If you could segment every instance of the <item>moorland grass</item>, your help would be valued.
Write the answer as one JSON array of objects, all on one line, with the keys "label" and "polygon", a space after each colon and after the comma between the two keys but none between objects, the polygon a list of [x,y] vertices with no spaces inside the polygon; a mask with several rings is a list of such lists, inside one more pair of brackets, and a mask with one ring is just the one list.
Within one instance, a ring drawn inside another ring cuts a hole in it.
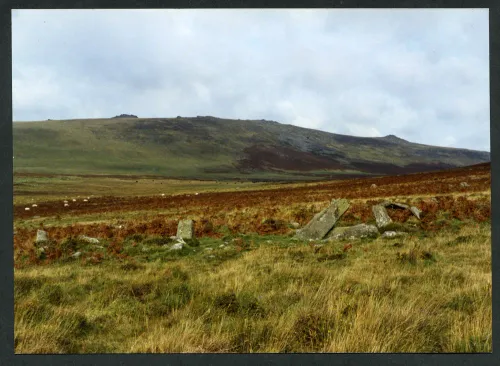
[{"label": "moorland grass", "polygon": [[156,238],[139,236],[124,241],[120,249],[129,256],[117,256],[105,248],[97,259],[94,247],[77,244],[83,253],[79,259],[59,261],[46,265],[32,265],[15,270],[15,353],[91,353],[252,352],[491,352],[491,225],[468,222],[457,227],[423,235],[410,232],[406,238],[353,240],[326,243],[299,241],[287,236],[227,235],[223,238],[201,238],[199,247],[186,247],[181,251],[172,251]]}]

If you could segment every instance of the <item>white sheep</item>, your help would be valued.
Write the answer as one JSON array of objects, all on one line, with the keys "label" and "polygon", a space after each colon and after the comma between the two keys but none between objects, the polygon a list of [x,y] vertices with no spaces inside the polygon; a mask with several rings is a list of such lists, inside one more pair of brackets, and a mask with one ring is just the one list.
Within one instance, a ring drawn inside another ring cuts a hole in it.
[{"label": "white sheep", "polygon": [[37,207],[37,204],[32,204],[32,207]]},{"label": "white sheep", "polygon": [[83,202],[88,202],[88,200],[86,199],[84,199]]},{"label": "white sheep", "polygon": [[76,199],[71,200],[74,202],[76,202]]},{"label": "white sheep", "polygon": [[68,203],[64,203],[64,207],[69,207],[69,204]]},{"label": "white sheep", "polygon": [[25,211],[29,211],[30,209],[31,208],[27,207],[26,206]]},{"label": "white sheep", "polygon": [[196,191],[195,195],[199,195],[198,191],[197,193]]},{"label": "white sheep", "polygon": [[66,204],[69,202],[66,200],[64,200],[63,203]]}]

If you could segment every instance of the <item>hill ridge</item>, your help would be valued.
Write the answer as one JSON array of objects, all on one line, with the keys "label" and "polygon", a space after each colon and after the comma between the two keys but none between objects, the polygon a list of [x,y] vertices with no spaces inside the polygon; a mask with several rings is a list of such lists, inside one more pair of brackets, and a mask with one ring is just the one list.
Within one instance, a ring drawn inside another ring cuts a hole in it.
[{"label": "hill ridge", "polygon": [[481,163],[489,161],[491,153],[465,149],[433,146],[410,142],[391,134],[383,137],[359,137],[328,132],[266,120],[240,120],[209,116],[181,117],[171,118],[119,118],[56,120],[37,122],[14,122],[14,170],[20,172],[110,174],[140,175],[145,174],[202,179],[298,180],[313,180],[338,177],[398,174],[437,170]]}]

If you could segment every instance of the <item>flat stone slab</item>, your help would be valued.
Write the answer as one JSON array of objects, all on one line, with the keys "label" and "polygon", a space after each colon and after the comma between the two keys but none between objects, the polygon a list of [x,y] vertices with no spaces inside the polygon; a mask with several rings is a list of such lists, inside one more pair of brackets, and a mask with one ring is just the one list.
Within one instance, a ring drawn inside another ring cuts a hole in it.
[{"label": "flat stone slab", "polygon": [[382,228],[386,226],[391,223],[392,223],[392,220],[388,215],[386,208],[382,205],[376,205],[372,206],[372,211],[376,220],[376,224],[378,228]]},{"label": "flat stone slab", "polygon": [[336,200],[334,199],[329,206],[313,217],[313,219],[303,228],[296,231],[296,237],[300,239],[311,239],[318,240],[323,239],[334,226],[341,216],[346,212],[350,205],[346,199],[340,199]]},{"label": "flat stone slab", "polygon": [[352,239],[372,237],[375,238],[380,234],[376,226],[372,225],[364,224],[360,224],[348,227],[339,227],[335,228],[330,232],[328,236],[328,240],[335,240]]},{"label": "flat stone slab", "polygon": [[406,205],[406,204],[388,201],[386,201],[380,204],[380,205],[386,208],[405,209],[407,209],[411,211],[413,215],[420,219],[420,213],[423,211],[420,211],[417,207],[413,206]]},{"label": "flat stone slab", "polygon": [[177,231],[176,238],[187,239],[194,239],[194,221],[189,219],[185,220],[181,220],[179,221]]}]

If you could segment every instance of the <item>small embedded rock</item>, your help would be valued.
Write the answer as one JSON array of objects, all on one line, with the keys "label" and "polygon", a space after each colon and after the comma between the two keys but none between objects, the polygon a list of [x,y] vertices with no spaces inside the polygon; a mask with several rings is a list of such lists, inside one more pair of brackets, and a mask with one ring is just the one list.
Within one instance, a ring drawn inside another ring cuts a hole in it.
[{"label": "small embedded rock", "polygon": [[98,244],[99,242],[100,241],[96,238],[90,237],[83,235],[81,235],[77,238],[80,240],[89,243],[94,244]]},{"label": "small embedded rock", "polygon": [[387,231],[383,233],[381,237],[384,238],[390,238],[402,236],[407,235],[407,233],[403,232],[391,231]]},{"label": "small embedded rock", "polygon": [[170,250],[181,250],[183,247],[183,243],[179,242],[175,244],[170,247]]}]

